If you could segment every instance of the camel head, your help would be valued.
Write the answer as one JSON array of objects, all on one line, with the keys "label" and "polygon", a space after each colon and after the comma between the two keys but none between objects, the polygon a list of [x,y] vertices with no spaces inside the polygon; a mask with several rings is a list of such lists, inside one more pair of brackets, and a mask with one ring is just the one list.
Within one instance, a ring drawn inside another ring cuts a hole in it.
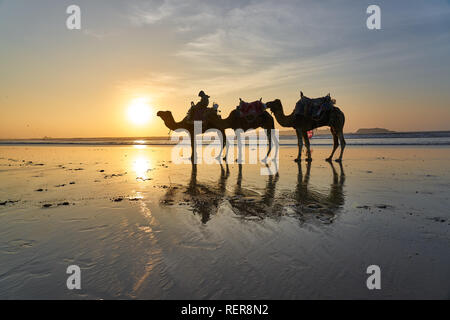
[{"label": "camel head", "polygon": [[172,113],[169,111],[158,111],[156,115],[164,120],[166,120],[172,117]]},{"label": "camel head", "polygon": [[282,111],[282,107],[283,108],[280,100],[279,99],[275,99],[277,100],[271,101],[266,103],[266,107],[269,109],[273,112],[275,112]]},{"label": "camel head", "polygon": [[157,116],[161,118],[164,121],[165,125],[171,129],[172,129],[173,125],[175,122],[172,114],[171,111],[158,111],[157,114]]}]

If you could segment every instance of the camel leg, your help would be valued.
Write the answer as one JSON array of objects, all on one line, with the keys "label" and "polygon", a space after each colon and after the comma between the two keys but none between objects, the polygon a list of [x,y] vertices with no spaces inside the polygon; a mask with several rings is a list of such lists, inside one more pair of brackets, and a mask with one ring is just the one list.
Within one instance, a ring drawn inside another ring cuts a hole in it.
[{"label": "camel leg", "polygon": [[[222,130],[218,131],[220,132],[221,148],[219,155],[216,158],[216,160],[220,163],[221,163],[222,155],[224,151],[226,144],[226,139],[225,132]],[[226,160],[226,152],[225,155],[223,158],[223,160]]]},{"label": "camel leg", "polygon": [[222,152],[225,148],[225,152],[224,154],[223,159],[225,162],[228,154],[228,147],[229,147],[227,143],[226,134],[224,130],[222,133],[223,137],[222,144]]},{"label": "camel leg", "polygon": [[271,151],[272,145],[272,139],[271,128],[268,128],[266,132],[267,137],[268,141],[268,150],[266,155],[261,161],[264,163],[266,163],[268,158]]},{"label": "camel leg", "polygon": [[275,139],[274,141],[274,145],[275,149],[274,153],[272,157],[272,161],[274,161],[277,166],[278,155],[280,144],[279,140],[279,136],[277,137],[276,133],[273,138]]},{"label": "camel leg", "polygon": [[[245,150],[246,149],[242,150],[243,148],[240,131],[239,129],[235,131],[236,133],[237,142],[238,150],[238,154],[236,162],[240,164],[242,164],[243,160],[243,152],[245,152]],[[244,147],[245,149],[245,144]]]},{"label": "camel leg", "polygon": [[301,155],[303,146],[303,142],[301,134],[298,128],[295,129],[296,132],[298,144],[298,155],[296,159],[293,161],[300,162],[301,160]]},{"label": "camel leg", "polygon": [[303,130],[302,133],[303,138],[305,142],[305,144],[307,151],[307,156],[306,160],[307,162],[311,162],[312,160],[310,148],[310,143],[307,132],[306,130]]},{"label": "camel leg", "polygon": [[266,160],[271,152],[272,148],[272,131],[275,129],[274,122],[273,118],[269,117],[267,117],[268,119],[268,123],[265,125],[268,127],[267,130],[268,141],[269,145],[268,150],[266,157]]},{"label": "camel leg", "polygon": [[226,142],[225,153],[223,160],[227,163],[228,163],[227,160],[229,148],[229,143]]},{"label": "camel leg", "polygon": [[191,133],[191,161],[193,164],[197,164],[196,144],[196,140],[195,135],[194,133]]},{"label": "camel leg", "polygon": [[340,149],[341,147],[340,154],[339,158],[334,161],[338,162],[341,162],[342,160],[343,154],[345,147],[346,143],[344,137],[343,132],[341,129],[338,135],[340,143]]},{"label": "camel leg", "polygon": [[330,127],[333,138],[333,149],[330,156],[325,160],[328,161],[332,161],[333,156],[339,145],[338,135],[337,135],[335,130],[332,127],[331,129]]}]

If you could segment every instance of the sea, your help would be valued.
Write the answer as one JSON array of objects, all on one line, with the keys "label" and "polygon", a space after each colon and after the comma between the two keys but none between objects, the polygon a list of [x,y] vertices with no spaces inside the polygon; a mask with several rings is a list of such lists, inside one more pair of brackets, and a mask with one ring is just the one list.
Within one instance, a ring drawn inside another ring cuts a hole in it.
[{"label": "sea", "polygon": [[[396,146],[450,146],[450,131],[430,131],[426,132],[395,132],[371,134],[362,134],[350,133],[344,134],[347,146],[355,145],[356,146],[387,146],[391,145]],[[175,145],[181,142],[187,144],[190,140],[181,138],[181,136],[173,137],[167,136],[165,137],[131,137],[113,138],[109,137],[101,138],[63,138],[23,139],[0,139],[0,146],[29,145],[49,145],[62,146],[66,145],[93,146],[111,146],[148,145]],[[333,145],[332,135],[321,134],[313,136],[310,141],[312,145]],[[297,137],[294,135],[280,135],[279,140],[279,146],[297,146]],[[244,140],[247,145],[253,145],[255,142],[255,138],[260,135],[255,134],[250,136]],[[203,144],[209,144],[212,140],[208,140]],[[213,142],[218,142],[219,140],[212,139]]]}]

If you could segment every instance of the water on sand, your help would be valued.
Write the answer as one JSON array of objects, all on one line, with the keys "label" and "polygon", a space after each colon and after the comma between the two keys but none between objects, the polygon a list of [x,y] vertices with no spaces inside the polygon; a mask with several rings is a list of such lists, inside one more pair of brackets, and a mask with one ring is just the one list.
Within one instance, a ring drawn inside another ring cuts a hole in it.
[{"label": "water on sand", "polygon": [[[324,162],[330,147],[314,147],[312,164],[299,166],[292,161],[296,153],[296,148],[286,147],[280,149],[280,170],[276,175],[260,176],[260,165],[197,165],[176,165],[170,162],[171,146],[115,146],[2,146],[0,152],[0,298],[151,298],[155,299],[212,298],[246,299],[259,298],[277,299],[314,298],[448,298],[450,293],[449,272],[450,217],[447,209],[450,204],[450,149],[446,147],[347,147],[343,166]],[[373,264],[380,265],[382,273],[382,290],[377,292],[366,290],[366,267]],[[80,265],[82,272],[82,291],[69,291],[66,287],[66,267],[72,264]]]}]

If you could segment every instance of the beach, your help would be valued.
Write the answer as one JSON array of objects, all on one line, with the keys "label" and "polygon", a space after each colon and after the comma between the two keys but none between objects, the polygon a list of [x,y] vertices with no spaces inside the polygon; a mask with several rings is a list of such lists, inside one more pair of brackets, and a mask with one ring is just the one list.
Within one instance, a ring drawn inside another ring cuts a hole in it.
[{"label": "beach", "polygon": [[[450,192],[450,148],[446,146],[376,146],[350,146],[346,148],[342,165],[324,161],[331,151],[327,145],[313,145],[312,164],[294,162],[297,150],[295,146],[280,147],[279,171],[271,175],[260,175],[261,164],[200,164],[196,166],[171,163],[172,146],[156,145],[105,146],[101,145],[24,145],[0,145],[0,299],[9,299],[357,299],[450,298]],[[381,268],[381,290],[368,290],[366,268],[375,264]],[[67,290],[68,265],[78,265],[81,270],[81,290]]]}]

